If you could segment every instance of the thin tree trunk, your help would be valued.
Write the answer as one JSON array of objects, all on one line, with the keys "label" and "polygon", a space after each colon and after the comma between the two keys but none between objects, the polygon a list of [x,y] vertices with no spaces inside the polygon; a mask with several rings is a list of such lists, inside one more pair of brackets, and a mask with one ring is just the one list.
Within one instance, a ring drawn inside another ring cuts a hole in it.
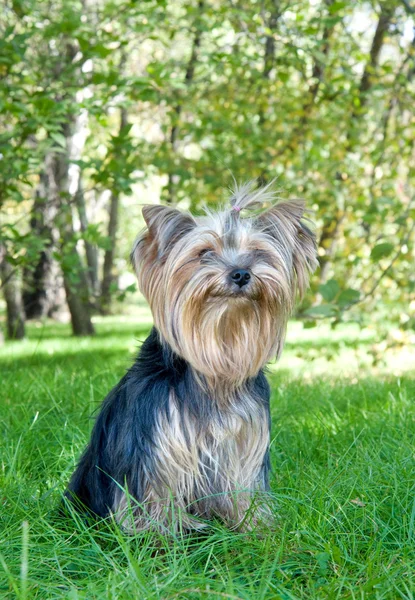
[{"label": "thin tree trunk", "polygon": [[[373,76],[379,63],[379,59],[385,36],[393,19],[394,9],[389,3],[385,2],[381,4],[381,11],[371,46],[369,60],[366,65],[359,85],[358,100],[358,108],[353,108],[349,129],[347,133],[346,153],[352,152],[359,137],[359,133],[355,129],[359,121],[359,117],[367,101],[367,94],[373,85]],[[320,259],[321,266],[320,277],[320,282],[324,283],[328,276],[337,245],[339,239],[342,233],[342,229],[345,218],[345,214],[339,211],[334,220],[323,232],[320,244],[324,241],[326,251],[325,256]]]},{"label": "thin tree trunk", "polygon": [[[82,109],[80,112],[71,122],[68,140],[68,160],[70,164],[68,171],[68,189],[70,196],[75,200],[80,224],[81,233],[86,233],[89,224],[82,180],[82,174],[81,169],[77,162],[81,159],[86,140],[88,133],[88,124],[89,116],[86,109]],[[98,258],[96,245],[91,244],[87,239],[83,239],[87,266],[86,282],[89,284],[91,296],[98,296]],[[76,100],[81,103],[86,96],[87,89],[78,91],[76,95]]]},{"label": "thin tree trunk", "polygon": [[73,334],[77,336],[86,336],[94,334],[94,328],[91,319],[91,309],[89,295],[89,289],[85,269],[78,251],[74,242],[74,235],[72,211],[70,206],[62,207],[60,217],[60,229],[62,240],[62,250],[64,255],[70,247],[70,269],[65,263],[64,257],[63,275],[65,291],[69,310],[71,315],[71,322]]},{"label": "thin tree trunk", "polygon": [[[368,61],[365,66],[359,85],[357,106],[354,106],[351,117],[352,124],[357,120],[367,102],[368,93],[373,85],[373,78],[379,63],[379,58],[384,42],[384,38],[387,33],[393,18],[394,12],[394,7],[387,3],[381,3],[381,10],[374,36],[372,40]],[[352,151],[354,144],[352,133],[353,133],[353,127],[349,129],[347,151]]]},{"label": "thin tree trunk", "polygon": [[[110,247],[105,251],[103,269],[103,276],[101,290],[101,310],[105,313],[110,311],[112,297],[113,285],[115,280],[114,271],[114,263],[116,247],[116,238],[118,227],[118,221],[120,194],[118,190],[113,189],[111,193],[109,212],[108,235],[110,242]],[[122,106],[120,113],[120,123],[119,134],[128,124],[128,115],[126,109]]]},{"label": "thin tree trunk", "polygon": [[[274,0],[273,5],[273,9],[267,23],[267,27],[271,31],[271,35],[267,35],[265,40],[263,69],[262,74],[262,79],[268,81],[270,78],[272,69],[274,68],[275,62],[275,44],[274,33],[279,20],[282,15],[280,4],[280,0]],[[263,168],[257,181],[262,185],[266,185],[268,179],[267,174],[267,168]],[[260,107],[259,112],[259,126],[264,127],[266,120],[266,112],[263,107]]]},{"label": "thin tree trunk", "polygon": [[[334,26],[331,24],[326,24],[323,31],[321,54],[323,56],[323,60],[317,57],[315,59],[312,74],[313,82],[309,87],[309,97],[306,101],[303,107],[303,114],[301,120],[301,125],[306,125],[311,115],[312,108],[314,107],[319,89],[324,80],[327,59],[330,47],[330,40],[334,30]],[[329,8],[333,2],[333,0],[325,0],[324,4]]]},{"label": "thin tree trunk", "polygon": [[[83,292],[83,287],[79,285],[74,286],[73,282],[64,277],[64,283],[68,306],[71,316],[71,323],[73,335],[81,337],[82,336],[89,336],[94,335],[95,331],[90,316],[90,311],[86,308],[87,304],[88,298],[82,297],[78,295],[78,288]],[[84,281],[82,283],[87,284]]]},{"label": "thin tree trunk", "polygon": [[[290,136],[290,140],[283,145],[278,152],[278,156],[282,156],[288,149],[294,152],[305,138],[316,103],[319,90],[324,81],[327,60],[330,48],[330,41],[335,27],[331,23],[325,24],[322,35],[322,46],[320,54],[323,58],[316,57],[313,66],[312,75],[313,81],[309,86],[302,108],[300,120],[293,130]],[[333,0],[324,0],[323,3],[328,9],[333,2]]]},{"label": "thin tree trunk", "polygon": [[[95,331],[91,320],[88,285],[83,264],[76,248],[74,248],[72,258],[72,267],[71,272],[64,270],[64,284],[68,307],[71,315],[71,321],[72,331],[75,336],[87,336],[94,335]],[[72,215],[68,213],[65,225],[61,229],[63,236],[63,246],[65,243],[72,244],[74,233],[72,223]]]},{"label": "thin tree trunk", "polygon": [[365,93],[373,86],[372,77],[379,63],[380,54],[384,41],[384,39],[393,18],[394,10],[391,6],[386,3],[381,3],[381,11],[374,36],[372,42],[370,52],[370,59],[366,65],[362,76],[359,89],[360,95],[360,104],[361,106],[366,102]]},{"label": "thin tree trunk", "polygon": [[74,233],[72,207],[70,190],[75,186],[75,194],[79,185],[74,186],[74,181],[70,181],[69,169],[72,125],[69,121],[63,128],[63,133],[66,139],[66,146],[67,152],[52,155],[47,164],[47,170],[50,194],[59,209],[57,220],[61,238],[62,267],[64,284],[68,306],[71,316],[71,321],[73,334],[78,336],[91,335],[95,332],[91,319],[91,307],[89,297],[89,289],[84,266],[74,240]]},{"label": "thin tree trunk", "polygon": [[18,270],[13,267],[6,259],[6,254],[5,249],[0,253],[2,257],[1,262],[1,273],[3,291],[6,304],[7,320],[7,338],[11,340],[22,340],[25,336],[25,318],[22,295],[20,274]]},{"label": "thin tree trunk", "polygon": [[[193,40],[191,55],[186,70],[184,80],[185,85],[189,87],[193,80],[201,42],[202,32],[198,22],[196,22],[196,29]],[[182,102],[180,99],[174,108],[174,116],[169,139],[173,156],[177,153],[177,147],[179,128],[179,123],[182,110]],[[168,183],[167,187],[168,193],[167,202],[172,205],[175,201],[175,187],[176,183],[174,174],[171,170],[168,174]],[[199,16],[200,17],[204,9],[204,0],[199,0],[198,4]]]},{"label": "thin tree trunk", "polygon": [[[85,251],[86,258],[88,269],[87,277],[92,296],[97,297],[99,292],[98,263],[98,257],[97,246],[84,239]],[[75,196],[80,224],[81,231],[85,233],[88,227],[88,219],[85,200],[82,183],[82,179],[80,174],[78,189]]]},{"label": "thin tree trunk", "polygon": [[[273,35],[267,35],[266,37],[264,53],[264,58],[263,77],[268,80],[275,63],[275,40]],[[274,6],[267,24],[267,26],[271,32],[273,34],[276,29],[277,24],[282,14],[280,7],[280,0],[274,0],[273,4]]]},{"label": "thin tree trunk", "polygon": [[[77,336],[86,336],[94,334],[94,329],[91,319],[91,311],[90,292],[87,275],[87,269],[83,263],[74,238],[73,209],[81,184],[81,174],[80,167],[76,163],[81,157],[87,135],[88,113],[84,108],[75,118],[68,115],[67,121],[61,129],[66,141],[65,147],[66,151],[53,156],[53,160],[49,173],[50,186],[59,207],[59,225],[61,244],[63,278],[68,307],[71,315],[71,322],[73,334]],[[78,48],[72,43],[67,45],[66,61],[72,61]],[[79,90],[76,96],[76,101],[81,102],[84,98],[85,90]]]},{"label": "thin tree trunk", "polygon": [[43,240],[44,246],[39,255],[37,262],[32,269],[25,268],[23,274],[23,297],[26,319],[33,319],[49,316],[58,308],[61,303],[60,295],[56,283],[58,268],[56,261],[53,257],[53,252],[56,247],[57,234],[55,223],[57,208],[48,196],[48,177],[42,170],[32,210],[30,224],[33,235]]},{"label": "thin tree trunk", "polygon": [[[352,152],[357,138],[353,134],[354,125],[358,122],[361,111],[367,100],[367,93],[373,85],[373,75],[379,63],[379,58],[385,36],[387,32],[393,16],[393,10],[385,3],[381,5],[381,11],[372,42],[370,50],[370,58],[364,69],[359,88],[359,109],[353,109],[351,121],[351,126],[347,134],[346,152]],[[320,260],[321,267],[320,274],[320,283],[325,283],[333,261],[338,241],[342,233],[345,216],[344,212],[339,210],[332,222],[325,227],[321,236],[320,245],[325,247],[325,254]]]},{"label": "thin tree trunk", "polygon": [[320,257],[320,273],[319,280],[320,284],[324,284],[327,280],[335,253],[345,217],[345,213],[338,211],[329,222],[324,225],[321,237],[320,236],[319,247],[325,249],[325,254]]}]

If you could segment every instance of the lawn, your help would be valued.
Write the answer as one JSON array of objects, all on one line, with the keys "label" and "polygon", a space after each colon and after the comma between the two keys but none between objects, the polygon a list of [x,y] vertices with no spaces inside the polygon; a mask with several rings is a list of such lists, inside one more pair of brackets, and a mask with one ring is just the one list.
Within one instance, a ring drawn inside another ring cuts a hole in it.
[{"label": "lawn", "polygon": [[[276,516],[276,528],[262,535],[233,533],[217,526],[202,534],[167,539],[151,533],[129,538],[111,522],[88,526],[73,519],[58,519],[56,508],[63,490],[91,429],[92,417],[99,403],[128,367],[139,340],[143,339],[151,326],[148,312],[143,308],[133,317],[97,319],[97,337],[79,340],[71,338],[66,324],[31,325],[28,341],[0,347],[1,474],[0,587],[0,598],[141,599],[226,599],[415,598],[415,381],[411,376],[408,354],[401,361],[397,353],[375,370],[370,367],[369,352],[375,338],[372,332],[350,327],[333,332],[326,326],[304,331],[299,323],[290,326],[287,348],[280,365],[271,368],[273,429],[272,434],[272,506]],[[396,368],[407,365],[398,377]]]}]

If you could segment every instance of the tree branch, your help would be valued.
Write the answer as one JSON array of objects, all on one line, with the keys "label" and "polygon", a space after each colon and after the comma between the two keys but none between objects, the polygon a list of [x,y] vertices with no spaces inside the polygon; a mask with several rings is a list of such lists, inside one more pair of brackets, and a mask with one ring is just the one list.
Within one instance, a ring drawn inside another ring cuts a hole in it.
[{"label": "tree branch", "polygon": [[401,0],[401,2],[404,6],[407,12],[412,15],[415,14],[415,7],[411,6],[408,0]]},{"label": "tree branch", "polygon": [[394,10],[391,6],[381,3],[381,11],[374,36],[372,42],[370,50],[370,59],[366,65],[361,79],[359,88],[360,106],[362,106],[366,101],[365,95],[373,85],[372,78],[374,72],[378,65],[380,53],[384,42],[384,37],[387,32],[393,16]]}]

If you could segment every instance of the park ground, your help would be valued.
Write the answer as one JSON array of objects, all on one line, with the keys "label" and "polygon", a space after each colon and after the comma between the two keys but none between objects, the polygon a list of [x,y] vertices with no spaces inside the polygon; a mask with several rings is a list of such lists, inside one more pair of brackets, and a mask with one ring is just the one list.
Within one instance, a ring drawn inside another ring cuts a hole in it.
[{"label": "park ground", "polygon": [[29,340],[0,347],[0,599],[161,599],[251,600],[256,599],[413,599],[415,595],[415,402],[414,353],[401,349],[380,357],[382,344],[373,331],[345,325],[333,331],[326,325],[304,330],[302,323],[291,323],[284,358],[269,370],[272,392],[272,507],[277,518],[275,527],[260,534],[231,532],[217,524],[204,534],[166,538],[151,533],[128,537],[111,522],[88,526],[76,519],[59,519],[56,511],[63,489],[85,444],[99,403],[128,367],[139,344],[152,326],[147,308],[139,307],[131,316],[96,318],[96,338],[73,339],[67,325],[49,322],[29,325]]}]

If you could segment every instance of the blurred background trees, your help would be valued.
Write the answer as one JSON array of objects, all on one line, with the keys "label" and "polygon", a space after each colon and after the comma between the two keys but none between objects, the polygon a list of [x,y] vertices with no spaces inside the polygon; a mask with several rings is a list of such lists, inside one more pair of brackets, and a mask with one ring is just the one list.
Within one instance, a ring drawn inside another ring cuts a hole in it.
[{"label": "blurred background trees", "polygon": [[264,183],[276,178],[281,197],[305,197],[317,223],[321,268],[313,282],[313,292],[297,313],[310,328],[316,319],[355,320],[384,327],[392,322],[411,333],[415,327],[415,283],[414,250],[415,209],[414,102],[415,49],[414,28],[415,6],[408,0],[342,2],[334,0],[188,1],[82,0],[4,0],[0,18],[0,269],[8,338],[23,338],[25,319],[53,317],[69,311],[74,335],[92,335],[94,314],[111,312],[134,289],[127,259],[134,238],[141,226],[140,203],[164,202],[195,211],[224,201],[233,177],[239,181],[255,178]]}]

